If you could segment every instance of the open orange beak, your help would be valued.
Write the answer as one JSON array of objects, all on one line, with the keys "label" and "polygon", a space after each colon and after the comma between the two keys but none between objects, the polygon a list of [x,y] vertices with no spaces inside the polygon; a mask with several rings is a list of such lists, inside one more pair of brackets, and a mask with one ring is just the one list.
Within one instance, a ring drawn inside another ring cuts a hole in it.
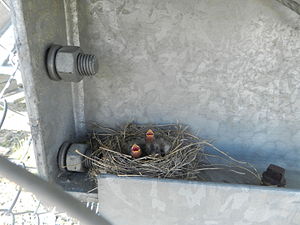
[{"label": "open orange beak", "polygon": [[149,141],[153,141],[154,139],[154,133],[150,128],[146,133],[146,140]]},{"label": "open orange beak", "polygon": [[142,152],[140,146],[136,145],[138,144],[133,144],[135,145],[132,145],[131,150],[131,156],[134,158],[139,158],[141,156]]}]

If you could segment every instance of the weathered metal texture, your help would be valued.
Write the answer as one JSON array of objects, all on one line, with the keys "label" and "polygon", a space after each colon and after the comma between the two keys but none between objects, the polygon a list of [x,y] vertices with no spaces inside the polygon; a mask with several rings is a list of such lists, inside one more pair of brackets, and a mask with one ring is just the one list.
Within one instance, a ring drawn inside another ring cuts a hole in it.
[{"label": "weathered metal texture", "polygon": [[68,83],[60,83],[49,80],[46,69],[45,60],[45,55],[46,51],[51,44],[56,43],[66,46],[66,32],[64,8],[63,1],[59,0],[49,1],[29,0],[12,0],[13,17],[15,27],[17,34],[17,43],[21,65],[22,74],[25,88],[27,106],[29,113],[32,135],[35,149],[37,164],[40,175],[47,179],[52,180],[54,179],[58,170],[57,165],[57,155],[60,145],[66,140],[71,140],[74,135],[74,124],[71,85]]},{"label": "weathered metal texture", "polygon": [[[83,82],[78,82],[80,83],[73,83],[71,84],[72,88],[73,101],[73,105],[77,105],[76,106],[73,110],[74,114],[75,130],[76,136],[78,138],[87,136],[86,135],[86,128],[84,112],[84,97]],[[65,15],[66,19],[67,37],[67,41],[68,45],[71,45],[80,46],[79,36],[78,23],[78,21],[77,0],[64,0]]]},{"label": "weathered metal texture", "polygon": [[103,0],[79,1],[79,27],[81,47],[87,50],[95,52],[100,64],[100,71],[95,78],[84,82],[86,120],[104,123],[110,127],[133,119],[141,123],[165,123],[178,121],[190,125],[197,134],[205,138],[214,139],[218,147],[241,159],[247,160],[263,168],[273,162],[288,169],[299,169],[300,161],[300,98],[299,85],[300,63],[300,19],[298,15],[276,1],[244,0],[201,0],[174,1],[164,0],[115,1]]},{"label": "weathered metal texture", "polygon": [[280,188],[248,186],[242,185],[234,185],[218,184],[195,182],[187,182],[171,180],[164,180],[136,178],[130,178],[110,176],[98,177],[98,197],[100,204],[100,212],[116,225],[121,224],[133,224],[146,225],[150,224],[163,225],[184,225],[201,224],[210,225],[214,224],[231,225],[252,225],[256,224],[271,225],[295,225],[299,224],[300,218],[300,192],[296,192]]}]

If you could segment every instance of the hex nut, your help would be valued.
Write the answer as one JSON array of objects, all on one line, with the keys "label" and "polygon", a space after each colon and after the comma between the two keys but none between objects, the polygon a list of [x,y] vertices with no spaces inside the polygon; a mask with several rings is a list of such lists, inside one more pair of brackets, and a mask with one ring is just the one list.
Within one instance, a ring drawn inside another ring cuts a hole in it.
[{"label": "hex nut", "polygon": [[262,183],[265,185],[270,186],[275,185],[273,186],[284,187],[286,184],[285,173],[285,169],[281,167],[276,165],[270,164],[265,172],[263,172],[262,177]]},{"label": "hex nut", "polygon": [[57,52],[55,60],[56,68],[57,73],[62,80],[65,81],[73,82],[77,82],[82,81],[83,77],[79,72],[77,66],[77,59],[79,54],[84,52],[78,47],[74,46],[65,46],[61,48],[57,51]]},{"label": "hex nut", "polygon": [[89,148],[89,145],[85,144],[81,144],[75,143],[70,146],[66,155],[66,167],[67,171],[80,172],[86,172],[87,170],[87,168],[85,166],[85,157],[84,157],[76,152],[76,150],[82,154],[84,154],[84,156]]}]

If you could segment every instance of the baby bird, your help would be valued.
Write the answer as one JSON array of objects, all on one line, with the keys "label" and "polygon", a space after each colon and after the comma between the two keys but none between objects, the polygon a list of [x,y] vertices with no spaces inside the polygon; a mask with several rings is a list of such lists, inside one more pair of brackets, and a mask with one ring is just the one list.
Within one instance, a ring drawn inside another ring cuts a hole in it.
[{"label": "baby bird", "polygon": [[145,156],[145,140],[142,138],[135,138],[131,140],[126,142],[122,148],[123,149],[122,153],[133,156],[131,157],[133,158],[139,158],[143,156]]},{"label": "baby bird", "polygon": [[133,144],[130,149],[130,153],[133,158],[138,158],[142,156],[142,150],[140,146],[136,144]]},{"label": "baby bird", "polygon": [[145,138],[141,138],[139,137],[127,142],[124,148],[123,148],[125,152],[122,152],[133,157],[131,158],[139,158],[144,156],[153,155],[159,155],[164,156],[169,152],[171,148],[171,144],[166,138],[160,137],[155,136],[154,132],[150,129],[146,132]]},{"label": "baby bird", "polygon": [[162,137],[155,137],[155,136],[154,132],[150,129],[146,132],[145,142],[146,140],[146,148],[145,146],[146,153],[147,155],[156,154],[163,156],[169,152],[171,148],[171,143]]}]

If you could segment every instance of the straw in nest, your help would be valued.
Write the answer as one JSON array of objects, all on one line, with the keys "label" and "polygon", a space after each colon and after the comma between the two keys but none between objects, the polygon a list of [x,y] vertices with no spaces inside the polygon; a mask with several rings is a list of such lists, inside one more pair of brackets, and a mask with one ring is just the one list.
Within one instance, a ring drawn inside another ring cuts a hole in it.
[{"label": "straw in nest", "polygon": [[[238,161],[216,147],[208,141],[195,136],[189,132],[188,127],[179,124],[165,125],[140,125],[133,123],[128,124],[118,129],[107,128],[94,123],[90,141],[93,152],[91,157],[87,157],[92,163],[92,167],[90,171],[91,176],[96,176],[102,173],[114,174],[120,176],[145,176],[150,177],[208,181],[219,181],[219,178],[213,179],[216,177],[222,177],[221,181],[228,182],[254,184],[260,184],[260,176],[255,168],[250,164],[246,162]],[[165,156],[157,155],[150,155],[135,159],[126,153],[125,149],[129,142],[137,138],[143,139],[148,128],[154,130],[155,135],[162,137],[172,144],[170,150]]]}]

